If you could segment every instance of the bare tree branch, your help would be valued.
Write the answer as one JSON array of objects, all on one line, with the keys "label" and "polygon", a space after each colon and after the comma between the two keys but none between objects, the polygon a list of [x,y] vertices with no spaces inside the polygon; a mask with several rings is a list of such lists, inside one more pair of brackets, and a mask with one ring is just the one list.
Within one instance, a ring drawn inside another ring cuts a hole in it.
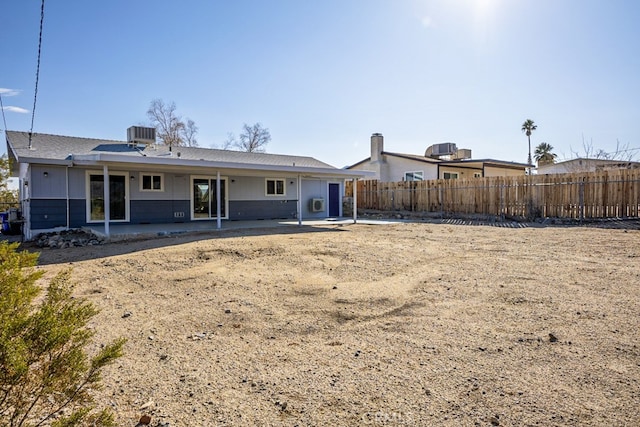
[{"label": "bare tree branch", "polygon": [[245,123],[243,126],[243,131],[239,136],[239,140],[234,142],[234,146],[238,148],[240,151],[251,152],[266,152],[265,147],[271,140],[271,136],[269,131],[267,128],[263,128],[260,123],[255,123],[252,127]]},{"label": "bare tree branch", "polygon": [[193,120],[187,119],[186,124],[181,117],[176,114],[176,106],[174,102],[166,105],[162,99],[153,99],[146,114],[153,125],[156,129],[156,134],[161,143],[170,146],[197,146],[197,141],[195,137],[198,129]]},{"label": "bare tree branch", "polygon": [[638,150],[630,148],[629,143],[623,144],[620,143],[619,139],[616,139],[616,146],[614,150],[608,152],[603,149],[594,148],[593,139],[586,141],[584,135],[582,137],[582,153],[574,150],[570,148],[571,153],[573,158],[601,159],[606,160],[617,160],[630,162],[634,160],[635,156],[634,151],[638,151]]},{"label": "bare tree branch", "polygon": [[224,150],[228,150],[238,145],[235,135],[232,133],[227,133],[227,138],[223,143],[221,148]]},{"label": "bare tree branch", "polygon": [[[629,147],[629,143],[621,144],[617,138],[615,150],[607,152],[603,149],[594,147],[593,140],[591,138],[588,142],[582,134],[582,152],[576,151],[570,147],[572,158],[577,159],[585,159],[585,163],[581,162],[579,164],[571,166],[571,172],[579,172],[592,169],[595,160],[601,160],[618,161],[617,168],[621,167],[626,163],[630,163],[635,161],[635,151],[640,151]],[[631,165],[625,165],[628,167]]]},{"label": "bare tree branch", "polygon": [[197,147],[198,143],[195,136],[198,132],[198,128],[193,120],[189,119],[188,118],[183,132],[185,145],[188,147]]}]

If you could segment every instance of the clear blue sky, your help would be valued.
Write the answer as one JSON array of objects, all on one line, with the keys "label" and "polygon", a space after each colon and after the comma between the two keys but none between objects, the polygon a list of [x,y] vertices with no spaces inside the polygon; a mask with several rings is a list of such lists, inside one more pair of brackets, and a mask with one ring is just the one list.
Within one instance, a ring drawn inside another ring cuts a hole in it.
[{"label": "clear blue sky", "polygon": [[[47,0],[45,9],[41,70],[34,128],[35,132],[124,140],[128,126],[145,123],[149,102],[156,97],[176,104],[180,115],[193,119],[199,127],[198,141],[202,147],[221,145],[230,131],[238,135],[243,123],[261,122],[273,135],[267,151],[282,154],[308,155],[342,168],[369,156],[369,136],[376,131],[384,134],[386,151],[420,154],[431,144],[449,141],[473,150],[473,157],[526,162],[528,147],[520,125],[530,117],[538,126],[531,143],[549,142],[561,158],[569,158],[587,142],[595,148],[613,151],[617,142],[640,149],[640,1],[632,0],[205,0],[149,0],[125,1]],[[8,129],[29,131],[33,101],[41,0],[1,0],[0,5],[0,88],[12,90],[2,95]]]}]

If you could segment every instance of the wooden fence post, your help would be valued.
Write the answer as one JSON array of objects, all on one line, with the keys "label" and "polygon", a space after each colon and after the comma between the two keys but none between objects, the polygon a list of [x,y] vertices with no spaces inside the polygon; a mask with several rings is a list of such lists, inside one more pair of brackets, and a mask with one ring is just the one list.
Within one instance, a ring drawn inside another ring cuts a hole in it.
[{"label": "wooden fence post", "polygon": [[579,220],[581,223],[584,219],[585,202],[584,197],[584,179],[585,178],[581,177],[578,184],[579,186]]},{"label": "wooden fence post", "polygon": [[501,184],[499,181],[499,187],[500,185],[499,191],[499,195],[500,199],[499,204],[499,212],[501,220],[505,220],[505,197],[504,199],[505,186],[506,184],[502,182]]}]

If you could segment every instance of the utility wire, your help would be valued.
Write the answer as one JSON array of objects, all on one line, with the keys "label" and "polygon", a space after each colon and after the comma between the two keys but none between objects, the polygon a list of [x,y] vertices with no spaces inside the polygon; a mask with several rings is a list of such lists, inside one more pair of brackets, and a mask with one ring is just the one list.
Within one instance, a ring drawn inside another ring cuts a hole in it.
[{"label": "utility wire", "polygon": [[38,87],[40,67],[41,56],[42,38],[43,27],[44,13],[45,0],[42,0],[41,5],[41,13],[40,24],[39,39],[37,61],[36,75],[34,95],[34,101],[33,105],[31,122],[31,126],[29,134],[29,148],[33,147],[32,146],[32,136],[34,124]]},{"label": "utility wire", "polygon": [[2,116],[4,125],[4,129],[5,131],[7,130],[7,126],[6,121],[4,107],[2,101],[2,96],[0,92],[0,109],[2,112]]}]

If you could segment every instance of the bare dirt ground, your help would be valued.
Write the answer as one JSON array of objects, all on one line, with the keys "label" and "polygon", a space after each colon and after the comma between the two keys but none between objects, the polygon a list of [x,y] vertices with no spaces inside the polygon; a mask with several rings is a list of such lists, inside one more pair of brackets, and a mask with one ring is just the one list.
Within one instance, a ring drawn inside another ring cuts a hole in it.
[{"label": "bare dirt ground", "polygon": [[151,415],[151,426],[355,426],[359,425],[468,426],[640,426],[640,231],[585,228],[506,228],[415,223],[375,226],[361,224],[299,229],[295,227],[189,235],[65,250],[43,250],[40,261],[48,276],[62,268],[72,267],[77,294],[91,300],[102,310],[91,325],[97,330],[96,346],[122,336],[127,337],[126,354],[105,372],[104,387],[97,397],[99,403],[113,408],[120,426],[135,426],[142,414]]}]

